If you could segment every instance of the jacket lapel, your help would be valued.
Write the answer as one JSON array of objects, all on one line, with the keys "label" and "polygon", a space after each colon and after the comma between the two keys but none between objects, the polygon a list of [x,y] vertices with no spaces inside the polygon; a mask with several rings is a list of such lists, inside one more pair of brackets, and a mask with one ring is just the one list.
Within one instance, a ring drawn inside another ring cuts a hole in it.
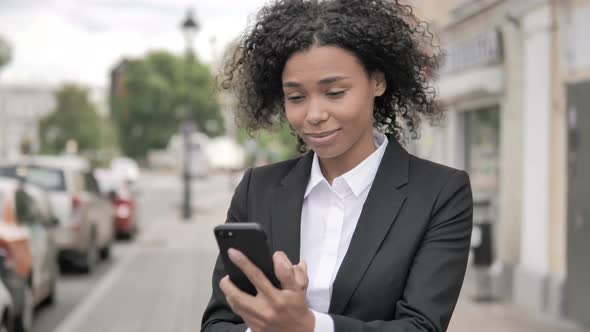
[{"label": "jacket lapel", "polygon": [[405,194],[397,190],[408,182],[409,155],[401,146],[394,137],[389,137],[389,142],[386,150],[361,213],[349,247],[334,281],[329,313],[342,314],[355,290],[390,229],[396,217],[406,198]]},{"label": "jacket lapel", "polygon": [[313,159],[313,153],[309,152],[300,159],[291,170],[283,179],[273,194],[271,210],[271,217],[272,251],[284,251],[293,264],[297,264],[300,259],[300,230],[302,209],[305,191],[308,183]]}]

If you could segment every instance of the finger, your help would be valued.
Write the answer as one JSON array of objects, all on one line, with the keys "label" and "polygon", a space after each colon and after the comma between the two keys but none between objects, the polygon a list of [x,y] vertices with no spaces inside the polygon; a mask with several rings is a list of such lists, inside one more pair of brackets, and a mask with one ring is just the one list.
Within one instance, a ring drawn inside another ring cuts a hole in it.
[{"label": "finger", "polygon": [[225,276],[220,282],[220,287],[226,296],[227,302],[233,312],[240,317],[250,327],[264,326],[265,318],[263,311],[265,307],[257,298],[240,290],[229,278],[229,276]]},{"label": "finger", "polygon": [[226,297],[226,298],[230,298],[233,300],[242,298],[246,301],[251,301],[255,297],[245,292],[244,292],[235,285],[228,276],[226,276],[220,280],[219,285],[220,288]]},{"label": "finger", "polygon": [[294,271],[295,269],[295,279],[298,286],[300,290],[307,290],[308,285],[309,283],[306,264],[304,262],[300,262],[299,264],[295,266]]},{"label": "finger", "polygon": [[294,267],[286,255],[286,254],[280,251],[278,251],[273,255],[273,259],[275,274],[280,282],[283,289],[288,289],[292,290],[299,289],[295,278]]},{"label": "finger", "polygon": [[225,277],[221,279],[219,284],[220,288],[224,294],[229,305],[234,312],[242,317],[245,316],[250,316],[250,312],[256,312],[250,307],[256,305],[255,297],[251,295],[240,290],[231,280],[229,276],[225,276]]},{"label": "finger", "polygon": [[228,255],[230,259],[246,276],[254,286],[259,293],[262,293],[268,296],[272,296],[276,289],[268,279],[264,273],[255,265],[242,253],[238,250],[231,248],[228,251]]},{"label": "finger", "polygon": [[300,289],[306,290],[308,286],[309,282],[309,280],[307,272],[307,265],[304,261],[300,261],[300,263],[299,264],[295,266],[295,278],[297,285],[302,288]]}]

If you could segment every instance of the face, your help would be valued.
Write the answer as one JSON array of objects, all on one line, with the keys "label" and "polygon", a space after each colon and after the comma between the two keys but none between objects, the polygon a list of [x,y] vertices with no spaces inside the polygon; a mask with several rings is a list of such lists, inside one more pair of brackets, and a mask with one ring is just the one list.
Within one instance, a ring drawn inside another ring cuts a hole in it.
[{"label": "face", "polygon": [[385,82],[381,73],[368,74],[354,54],[344,49],[333,46],[314,46],[308,50],[293,54],[286,63],[282,78],[286,114],[288,121],[308,145],[322,159],[338,158],[343,159],[363,159],[375,149],[373,141],[373,114],[374,98],[383,94],[385,90]]}]

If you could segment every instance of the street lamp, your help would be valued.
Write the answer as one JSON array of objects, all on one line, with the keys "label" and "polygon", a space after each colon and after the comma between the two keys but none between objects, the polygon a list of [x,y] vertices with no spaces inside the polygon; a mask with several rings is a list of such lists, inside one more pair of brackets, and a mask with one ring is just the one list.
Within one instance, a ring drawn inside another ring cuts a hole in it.
[{"label": "street lamp", "polygon": [[[184,109],[180,127],[183,140],[183,146],[184,150],[183,157],[184,159],[182,163],[183,193],[182,216],[184,220],[190,220],[192,217],[192,209],[191,205],[192,197],[191,184],[192,176],[191,172],[192,154],[192,144],[191,139],[192,135],[195,130],[195,125],[191,120],[189,109]],[[199,25],[194,16],[193,9],[188,9],[186,16],[181,25],[181,29],[185,39],[187,65],[193,62],[194,58],[193,47],[193,41],[199,29]],[[189,100],[187,100],[186,106],[189,107]],[[190,80],[186,79],[186,84],[188,84]],[[188,70],[186,70],[187,74],[188,76]]]},{"label": "street lamp", "polygon": [[185,39],[186,53],[188,58],[191,59],[194,57],[193,48],[193,42],[200,27],[199,23],[194,17],[194,12],[192,9],[188,9],[186,14],[186,18],[182,21],[181,28]]}]

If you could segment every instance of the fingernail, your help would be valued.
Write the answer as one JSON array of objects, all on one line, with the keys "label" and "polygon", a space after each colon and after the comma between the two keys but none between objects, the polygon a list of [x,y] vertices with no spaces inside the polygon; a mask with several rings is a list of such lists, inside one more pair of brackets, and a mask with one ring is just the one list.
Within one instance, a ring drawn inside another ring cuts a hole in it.
[{"label": "fingernail", "polygon": [[231,260],[235,262],[237,262],[241,260],[241,254],[235,249],[231,248],[229,249],[228,250],[228,254]]}]

